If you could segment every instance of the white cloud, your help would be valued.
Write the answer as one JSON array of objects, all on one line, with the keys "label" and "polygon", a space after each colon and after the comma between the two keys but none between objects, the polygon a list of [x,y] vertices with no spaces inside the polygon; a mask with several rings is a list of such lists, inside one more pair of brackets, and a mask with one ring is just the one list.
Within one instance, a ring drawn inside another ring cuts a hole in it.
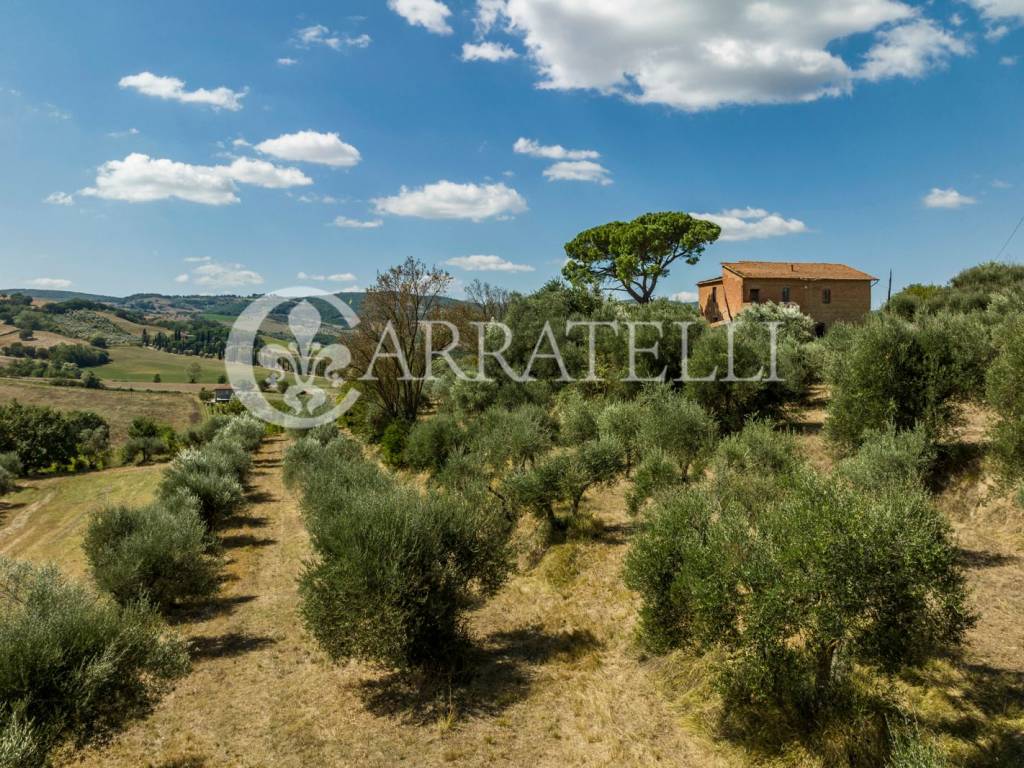
[{"label": "white cloud", "polygon": [[99,167],[94,186],[79,190],[82,195],[132,202],[146,202],[174,198],[207,205],[220,205],[238,203],[235,182],[270,188],[281,188],[307,185],[313,182],[298,169],[277,167],[267,162],[242,158],[236,159],[230,166],[211,166],[195,165],[164,159],[154,159],[142,153],[131,153],[123,160],[108,161]]},{"label": "white cloud", "polygon": [[878,41],[867,53],[864,64],[856,75],[871,82],[894,77],[920,78],[935,68],[944,66],[951,56],[962,56],[971,52],[970,45],[928,20],[921,19],[883,31],[877,35]]},{"label": "white cloud", "polygon": [[975,7],[984,18],[990,21],[1001,19],[1015,19],[1024,22],[1024,0],[967,0],[971,5]]},{"label": "white cloud", "polygon": [[312,203],[335,204],[343,201],[331,195],[319,195],[315,193],[305,193],[297,197],[298,201],[305,203]]},{"label": "white cloud", "polygon": [[304,280],[311,280],[321,282],[344,282],[353,283],[357,278],[351,273],[340,273],[328,275],[319,275],[311,274],[301,271],[297,273],[297,279]]},{"label": "white cloud", "polygon": [[452,30],[446,20],[451,14],[451,10],[443,3],[438,0],[388,0],[388,7],[401,16],[410,24],[421,26],[433,33],[445,35],[451,34]]},{"label": "white cloud", "polygon": [[446,260],[445,264],[469,271],[525,272],[535,271],[533,266],[521,264],[516,264],[495,255],[471,255],[462,257],[456,257]]},{"label": "white cloud", "polygon": [[245,139],[240,137],[232,140],[232,146],[238,148],[244,148],[253,146]]},{"label": "white cloud", "polygon": [[72,286],[72,281],[65,279],[45,277],[31,279],[27,281],[27,285],[43,289],[66,289]]},{"label": "white cloud", "polygon": [[238,182],[268,188],[286,188],[311,185],[313,181],[297,168],[284,168],[276,166],[267,161],[247,158],[237,158],[227,167],[225,172],[234,180]]},{"label": "white cloud", "polygon": [[184,262],[189,263],[201,263],[210,262],[212,259],[208,256],[203,256],[201,257],[188,257],[184,258]]},{"label": "white cloud", "polygon": [[[298,30],[295,34],[295,43],[302,47],[310,47],[314,45],[322,45],[337,51],[347,47],[365,48],[369,46],[372,41],[371,37],[365,33],[356,37],[340,36],[323,25],[317,24]],[[286,61],[290,64],[296,63],[289,59],[285,60],[279,59],[278,64]]]},{"label": "white cloud", "polygon": [[991,187],[999,189],[1008,189],[1012,187],[1012,184],[1001,179],[994,179],[991,183]]},{"label": "white cloud", "polygon": [[288,57],[282,57],[277,59],[277,63],[278,65],[287,67],[292,66],[298,63],[298,60]]},{"label": "white cloud", "polygon": [[288,134],[284,134],[274,139],[265,140],[254,146],[257,151],[287,160],[324,164],[335,167],[350,167],[359,163],[361,159],[359,151],[353,146],[342,141],[337,132],[323,133],[309,130]]},{"label": "white cloud", "polygon": [[507,45],[489,41],[485,41],[478,44],[465,43],[462,48],[462,60],[467,62],[472,61],[481,61],[498,62],[518,58],[518,53]]},{"label": "white cloud", "polygon": [[442,180],[417,189],[402,187],[398,195],[373,200],[378,213],[434,219],[466,219],[477,221],[494,217],[506,217],[527,211],[526,201],[516,190],[501,183],[480,185],[471,183],[462,184]]},{"label": "white cloud", "polygon": [[[504,4],[486,0],[478,2],[477,27],[485,32],[503,15],[507,31],[520,37],[540,74],[540,88],[564,90],[588,89],[607,94],[616,94],[638,103],[655,103],[692,111],[712,109],[731,104],[767,104],[801,102],[848,93],[858,79],[854,68],[842,58],[839,43],[855,36],[889,30],[889,25],[914,21],[921,15],[918,6],[899,0],[783,0],[719,0],[713,3],[701,0],[511,0]],[[973,0],[977,2],[1021,2],[1017,0]]]},{"label": "white cloud", "polygon": [[687,303],[697,301],[699,295],[695,292],[685,291],[681,291],[670,296],[669,298],[674,301],[683,302]]},{"label": "white cloud", "polygon": [[354,219],[339,215],[331,222],[331,226],[342,228],[367,229],[375,229],[383,226],[383,221],[379,219],[365,220]]},{"label": "white cloud", "polygon": [[130,136],[138,135],[140,131],[136,128],[132,127],[128,129],[121,131],[116,131],[108,132],[107,136],[111,138],[122,138]]},{"label": "white cloud", "polygon": [[1005,66],[1014,66],[1018,63],[1018,56],[1002,56],[999,61],[1000,65]]},{"label": "white cloud", "polygon": [[605,186],[613,183],[609,176],[609,171],[598,163],[591,161],[564,161],[555,163],[544,171],[543,175],[551,181],[560,180],[592,182]]},{"label": "white cloud", "polygon": [[59,191],[47,195],[43,202],[49,204],[65,206],[70,206],[74,204],[74,200],[72,195]]},{"label": "white cloud", "polygon": [[178,275],[173,279],[177,283],[186,283],[189,281],[189,277],[188,273],[183,273]]},{"label": "white cloud", "polygon": [[259,273],[245,268],[240,264],[224,264],[211,262],[198,267],[191,272],[189,279],[196,284],[203,286],[231,288],[263,284],[263,278]]},{"label": "white cloud", "polygon": [[964,22],[962,16],[958,13],[953,13],[950,17],[949,21],[952,25],[956,27],[960,27]]},{"label": "white cloud", "polygon": [[524,154],[534,157],[556,160],[595,160],[600,158],[600,153],[593,150],[571,150],[559,145],[542,145],[535,140],[521,137],[513,144],[513,151],[518,154]]},{"label": "white cloud", "polygon": [[242,109],[241,99],[248,93],[247,87],[241,91],[235,91],[223,86],[210,90],[201,88],[193,91],[185,91],[185,82],[177,78],[159,76],[147,71],[138,74],[122,77],[118,84],[122,88],[132,88],[143,94],[166,100],[172,100],[184,103],[193,103],[209,105],[215,109],[225,109],[231,111],[237,111]]},{"label": "white cloud", "polygon": [[475,22],[478,33],[485,34],[491,30],[499,18],[504,12],[508,0],[477,0],[477,10]]},{"label": "white cloud", "polygon": [[975,198],[961,194],[955,188],[932,188],[928,194],[923,197],[923,204],[928,208],[935,208],[954,209],[973,204],[976,202]]},{"label": "white cloud", "polygon": [[1009,33],[1010,29],[1007,25],[997,25],[989,28],[985,34],[985,38],[991,42],[999,41]]},{"label": "white cloud", "polygon": [[766,210],[748,207],[741,209],[730,209],[717,213],[693,213],[693,217],[717,223],[722,229],[720,241],[742,241],[803,233],[809,231],[804,222],[797,219],[787,219],[776,213],[770,213]]}]

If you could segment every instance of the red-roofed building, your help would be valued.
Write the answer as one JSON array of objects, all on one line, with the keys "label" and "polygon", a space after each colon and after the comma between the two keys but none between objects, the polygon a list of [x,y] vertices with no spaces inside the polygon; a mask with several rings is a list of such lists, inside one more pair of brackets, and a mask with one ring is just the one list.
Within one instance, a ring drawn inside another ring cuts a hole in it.
[{"label": "red-roofed building", "polygon": [[878,278],[842,264],[790,262],[743,262],[722,262],[722,276],[698,282],[698,300],[702,315],[711,323],[728,322],[751,304],[770,302],[795,305],[817,322],[819,330],[823,331],[838,321],[858,321],[871,310],[871,288]]}]

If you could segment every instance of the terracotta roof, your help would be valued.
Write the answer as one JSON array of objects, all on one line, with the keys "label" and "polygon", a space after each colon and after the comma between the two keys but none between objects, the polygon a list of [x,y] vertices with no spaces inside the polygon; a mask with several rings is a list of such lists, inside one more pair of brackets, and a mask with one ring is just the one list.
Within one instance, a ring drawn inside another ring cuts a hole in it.
[{"label": "terracotta roof", "polygon": [[704,285],[708,285],[716,283],[720,283],[724,280],[722,276],[719,276],[696,282],[697,286]]},{"label": "terracotta roof", "polygon": [[723,262],[722,266],[740,276],[748,278],[788,278],[808,280],[878,280],[874,276],[845,265],[832,263],[740,261],[742,262]]}]

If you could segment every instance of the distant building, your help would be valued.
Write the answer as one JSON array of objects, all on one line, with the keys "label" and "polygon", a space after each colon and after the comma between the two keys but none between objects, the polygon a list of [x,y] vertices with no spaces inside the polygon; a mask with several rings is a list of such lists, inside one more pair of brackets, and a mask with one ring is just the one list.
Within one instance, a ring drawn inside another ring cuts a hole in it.
[{"label": "distant building", "polygon": [[722,276],[698,282],[698,300],[701,313],[711,324],[731,321],[748,305],[766,302],[793,305],[815,320],[819,334],[838,321],[855,321],[864,317],[871,309],[871,288],[879,279],[844,264],[788,262],[743,262],[722,262]]},{"label": "distant building", "polygon": [[218,404],[231,402],[235,395],[233,388],[229,387],[218,387],[213,390],[213,401]]}]

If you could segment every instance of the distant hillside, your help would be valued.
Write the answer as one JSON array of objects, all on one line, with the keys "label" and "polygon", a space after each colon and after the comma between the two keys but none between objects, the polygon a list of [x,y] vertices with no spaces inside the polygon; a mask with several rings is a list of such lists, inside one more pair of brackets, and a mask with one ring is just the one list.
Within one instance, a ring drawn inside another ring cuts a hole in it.
[{"label": "distant hillside", "polygon": [[52,301],[65,301],[73,299],[79,299],[104,303],[120,306],[125,302],[123,298],[94,294],[71,291],[49,290],[30,288],[13,288],[9,289],[0,289],[0,295],[9,295],[18,293],[29,296],[35,299],[42,299]]}]

